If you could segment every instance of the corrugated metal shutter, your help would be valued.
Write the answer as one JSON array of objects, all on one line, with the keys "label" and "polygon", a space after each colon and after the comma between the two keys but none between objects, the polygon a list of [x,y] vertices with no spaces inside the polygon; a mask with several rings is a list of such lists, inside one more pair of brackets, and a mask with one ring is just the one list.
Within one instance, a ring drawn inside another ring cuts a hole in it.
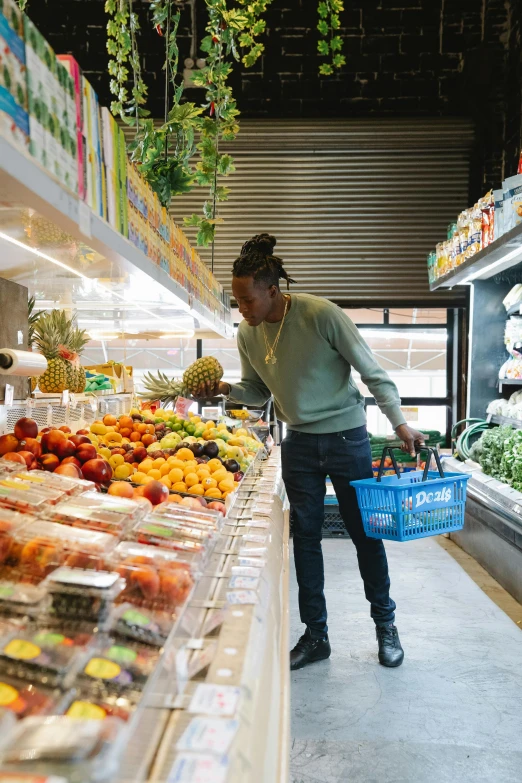
[{"label": "corrugated metal shutter", "polygon": [[[317,294],[348,305],[371,304],[438,304],[463,301],[462,289],[429,294],[425,255],[445,236],[447,227],[468,204],[468,183],[473,129],[468,121],[456,119],[433,119],[377,120],[243,121],[237,141],[223,147],[235,157],[236,171],[226,183],[231,189],[230,200],[218,207],[225,224],[219,226],[214,253],[214,273],[229,291],[231,268],[243,242],[255,233],[266,231],[278,237],[277,251],[292,277],[299,281],[291,290]],[[200,210],[207,191],[199,189],[173,201],[171,212],[176,219]],[[210,265],[211,249],[202,249],[201,255]]]}]

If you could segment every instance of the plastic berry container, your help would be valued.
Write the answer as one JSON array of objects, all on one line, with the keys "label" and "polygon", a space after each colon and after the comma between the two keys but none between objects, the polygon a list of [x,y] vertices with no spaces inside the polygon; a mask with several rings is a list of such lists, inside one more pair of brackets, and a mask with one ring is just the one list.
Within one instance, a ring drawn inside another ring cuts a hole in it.
[{"label": "plastic berry container", "polygon": [[81,503],[82,496],[68,500],[54,507],[47,509],[45,516],[55,522],[77,528],[99,531],[118,537],[122,537],[131,523],[128,517],[124,514],[98,508],[87,506]]},{"label": "plastic berry container", "polygon": [[83,694],[89,693],[105,699],[111,695],[122,696],[134,700],[138,697],[156,666],[159,659],[159,652],[149,646],[133,644],[112,639],[108,645],[100,650],[91,654],[82,667],[76,679],[76,685],[80,687]]},{"label": "plastic berry container", "polygon": [[119,497],[94,491],[84,493],[81,497],[77,499],[78,504],[83,507],[95,509],[126,516],[131,521],[135,522],[145,517],[147,513],[148,508],[147,504],[140,503],[132,499]]},{"label": "plastic berry container", "polygon": [[25,485],[21,487],[15,483],[16,479],[9,479],[11,486],[7,486],[4,482],[0,484],[0,507],[10,508],[25,513],[32,514],[38,516],[43,512],[49,503],[49,499],[47,495],[33,488],[29,491]]},{"label": "plastic berry container", "polygon": [[12,547],[14,533],[31,522],[37,521],[36,517],[9,509],[0,506],[0,568],[8,559]]},{"label": "plastic berry container", "polygon": [[52,713],[57,709],[60,702],[64,698],[64,694],[58,690],[44,687],[40,685],[29,683],[19,679],[4,676],[0,673],[0,706],[8,710],[18,719],[39,715],[47,715]]},{"label": "plastic berry container", "polygon": [[113,603],[125,587],[125,582],[117,572],[98,571],[62,566],[51,573],[41,585],[47,589],[50,601],[49,614],[53,619],[73,620],[77,622],[87,622],[102,625],[107,622]]},{"label": "plastic berry container", "polygon": [[13,582],[0,580],[0,614],[11,617],[16,616],[27,616],[33,618],[43,613],[47,610],[49,602],[46,589],[40,585],[25,584],[20,582]]},{"label": "plastic berry container", "polygon": [[224,523],[224,516],[218,512],[210,509],[201,507],[201,510],[190,508],[174,503],[164,503],[155,507],[153,514],[181,520],[191,520],[191,525],[194,521],[198,521],[202,526],[209,527],[220,530]]},{"label": "plastic berry container", "polygon": [[129,535],[129,537],[142,543],[168,548],[182,552],[190,553],[204,557],[209,542],[208,538],[201,539],[199,536],[191,536],[178,526],[169,524],[169,520],[150,520],[147,518],[135,526]]},{"label": "plastic berry container", "polygon": [[112,617],[111,626],[111,634],[118,639],[129,640],[161,648],[165,643],[174,624],[176,617],[174,612],[137,607],[130,603],[124,603],[115,607]]},{"label": "plastic berry container", "polygon": [[39,484],[36,488],[33,482],[21,479],[15,475],[0,479],[0,488],[3,487],[11,488],[17,491],[24,491],[32,494],[36,490],[39,495],[42,495],[46,498],[49,505],[55,505],[65,498],[67,494],[56,487]]},{"label": "plastic berry container", "polygon": [[111,717],[120,719],[125,722],[129,720],[136,706],[131,701],[124,698],[108,695],[106,699],[93,696],[83,696],[71,690],[71,694],[67,700],[62,702],[61,713],[66,717],[78,720],[104,720]]},{"label": "plastic berry container", "polygon": [[74,639],[43,630],[38,632],[25,632],[15,633],[3,640],[0,646],[0,675],[28,681],[34,684],[38,684],[52,688],[64,686],[67,678],[81,662],[82,648],[74,644]]},{"label": "plastic berry container", "polygon": [[95,491],[95,483],[84,479],[78,479],[46,471],[36,470],[15,473],[15,477],[35,484],[35,488],[42,486],[53,487],[60,490],[69,496],[74,496],[82,494],[88,491]]},{"label": "plastic berry container", "polygon": [[171,611],[177,607],[183,605],[188,598],[194,584],[193,566],[178,556],[178,552],[158,547],[131,542],[122,542],[114,551],[110,566],[125,579],[126,586],[120,597],[119,602],[127,601],[135,606],[151,609]]},{"label": "plastic berry container", "polygon": [[4,578],[30,582],[37,584],[58,567],[64,565],[71,567],[104,570],[105,559],[109,557],[117,542],[114,536],[104,533],[61,525],[41,519],[22,526],[12,537],[12,542],[7,557],[4,561]]}]

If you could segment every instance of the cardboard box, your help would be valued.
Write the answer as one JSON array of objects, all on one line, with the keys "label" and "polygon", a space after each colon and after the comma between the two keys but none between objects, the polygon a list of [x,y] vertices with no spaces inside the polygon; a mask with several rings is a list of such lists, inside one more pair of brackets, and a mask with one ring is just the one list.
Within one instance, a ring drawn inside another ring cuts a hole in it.
[{"label": "cardboard box", "polygon": [[14,0],[0,0],[0,13],[4,15],[9,26],[22,40],[24,36],[24,15],[19,6]]},{"label": "cardboard box", "polygon": [[81,71],[77,62],[71,55],[60,55],[58,58],[69,74],[69,80],[68,125],[73,134],[75,141],[74,147],[75,151],[78,187],[77,193],[81,199],[85,199],[86,195],[86,182],[85,178],[86,172],[85,150],[86,146],[82,132],[83,126],[83,109],[82,78]]},{"label": "cardboard box", "polygon": [[24,151],[29,152],[29,145],[30,141],[29,132],[29,116],[22,108],[17,105],[12,96],[4,87],[0,87],[0,134],[9,141]]},{"label": "cardboard box", "polygon": [[6,17],[0,13],[0,83],[12,96],[14,100],[24,111],[28,112],[28,99],[25,44],[23,39],[19,37],[9,25]]}]

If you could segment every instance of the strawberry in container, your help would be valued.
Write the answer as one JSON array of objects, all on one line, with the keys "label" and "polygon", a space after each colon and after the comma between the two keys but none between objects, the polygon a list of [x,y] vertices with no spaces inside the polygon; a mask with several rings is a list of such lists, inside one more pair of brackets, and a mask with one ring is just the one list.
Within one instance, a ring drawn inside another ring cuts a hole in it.
[{"label": "strawberry in container", "polygon": [[2,569],[2,576],[7,579],[37,584],[58,567],[63,565],[96,570],[105,570],[105,561],[111,554],[118,540],[110,534],[59,525],[43,519],[31,522],[16,530],[12,537],[12,542]]},{"label": "strawberry in container", "polygon": [[119,599],[130,603],[141,608],[173,611],[186,602],[194,584],[193,566],[176,552],[171,549],[131,542],[122,542],[114,551],[111,561],[112,568],[126,580],[126,586]]}]

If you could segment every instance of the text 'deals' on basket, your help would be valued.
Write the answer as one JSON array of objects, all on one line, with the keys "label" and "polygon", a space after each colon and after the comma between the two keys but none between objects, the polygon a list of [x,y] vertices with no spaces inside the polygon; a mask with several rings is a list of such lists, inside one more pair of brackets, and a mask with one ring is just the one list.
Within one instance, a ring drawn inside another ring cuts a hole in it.
[{"label": "text 'deals' on basket", "polygon": [[[406,541],[455,531],[463,528],[464,522],[467,482],[470,477],[459,473],[444,473],[438,452],[432,448],[420,449],[428,452],[425,469],[401,475],[392,448],[384,448],[379,475],[373,478],[350,482],[355,489],[366,535],[373,538],[401,541]],[[396,475],[383,476],[384,459],[389,451]],[[429,471],[432,456],[436,461],[437,471]]]}]

